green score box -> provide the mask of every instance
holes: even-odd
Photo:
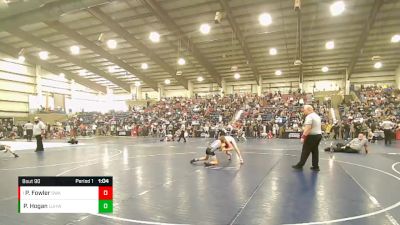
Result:
[[[99,213],[112,213],[113,211],[113,200],[99,200]]]

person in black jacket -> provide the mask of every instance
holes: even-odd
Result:
[[[184,143],[186,143],[185,133],[185,129],[183,128],[181,128],[180,131],[179,140],[178,138],[177,142],[181,142],[180,141],[182,137],[184,139]]]
[[[336,122],[333,127],[334,136],[333,137],[335,140],[339,138],[339,133],[340,127],[338,123],[339,122]]]

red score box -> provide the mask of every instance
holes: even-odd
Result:
[[[111,186],[99,186],[99,200],[112,200],[113,198],[113,187]]]

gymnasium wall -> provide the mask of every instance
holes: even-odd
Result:
[[[400,64],[395,72],[396,87],[399,89],[400,89]]]
[[[340,74],[331,74],[327,75],[313,76],[311,77],[305,76],[303,83],[303,88],[307,93],[326,91],[344,91],[345,87],[345,76]],[[352,85],[356,87],[360,86],[361,84],[368,85],[394,86],[396,81],[395,71],[380,71],[378,72],[353,74],[350,80]],[[262,82],[261,92],[274,92],[279,90],[283,93],[288,93],[290,89],[293,91],[298,89],[299,85],[298,77],[294,76],[283,76],[278,77],[263,79]],[[239,80],[234,82],[226,82],[225,94],[246,93],[258,93],[258,86],[255,81],[248,80],[248,81]],[[202,95],[216,94],[221,92],[221,88],[217,84],[205,83],[200,83],[196,82],[193,86],[193,93],[196,93],[201,96]],[[178,86],[165,86],[164,96],[168,97],[181,96],[188,96],[188,91]]]
[[[93,109],[99,109],[97,103],[99,99],[98,93],[86,87],[79,84],[73,84],[69,81],[59,76],[40,69],[35,66],[24,63],[20,63],[15,59],[0,53],[0,117],[4,117],[27,118],[31,109],[38,108],[42,105],[43,107],[47,106],[54,109],[57,105],[67,110],[71,109],[74,111],[80,111],[83,107],[76,107],[79,105]],[[38,91],[42,93],[42,97],[37,96]],[[41,75],[39,77],[35,76],[37,72]],[[72,86],[75,88],[72,93]],[[71,95],[75,95],[72,100]]]
[[[142,96],[144,99],[147,93],[148,98],[153,99],[158,99],[159,97],[159,93],[150,88],[143,88],[142,91]]]
[[[365,73],[361,73],[353,74],[350,79],[351,83],[356,84],[390,84],[394,85],[396,81],[395,72],[396,71],[379,71],[381,72]]]
[[[221,90],[221,89],[217,84],[213,83],[203,84],[205,83],[194,83],[193,87],[193,91],[194,93],[199,95],[200,96],[204,96],[212,94],[220,94]]]
[[[0,54],[0,117],[27,117],[29,109],[29,95],[35,94],[35,68],[31,66],[22,64],[16,63],[14,59],[8,57]]]

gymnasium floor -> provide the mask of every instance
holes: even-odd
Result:
[[[0,155],[0,225],[65,225],[174,224],[239,224],[246,225],[259,224],[264,225],[287,224],[340,224],[363,225],[397,225],[400,219],[400,142],[387,148],[380,143],[370,145],[370,154],[333,154],[321,152],[320,159],[321,172],[317,173],[309,170],[310,159],[303,171],[294,171],[291,167],[299,158],[301,147],[298,140],[250,140],[246,143],[239,144],[244,156],[245,164],[240,167],[235,157],[231,163],[220,152],[221,166],[213,168],[206,168],[200,164],[191,166],[189,160],[204,153],[205,147],[210,139],[189,139],[188,143],[159,142],[158,139],[146,138],[113,137],[82,140],[78,146],[67,146],[63,143],[54,144],[43,153],[35,153],[31,150],[19,150],[20,158],[15,159],[7,154]],[[63,176],[95,176],[110,175],[114,177],[114,213],[109,215],[79,214],[17,214],[17,176]],[[327,144],[323,143],[320,150]]]

